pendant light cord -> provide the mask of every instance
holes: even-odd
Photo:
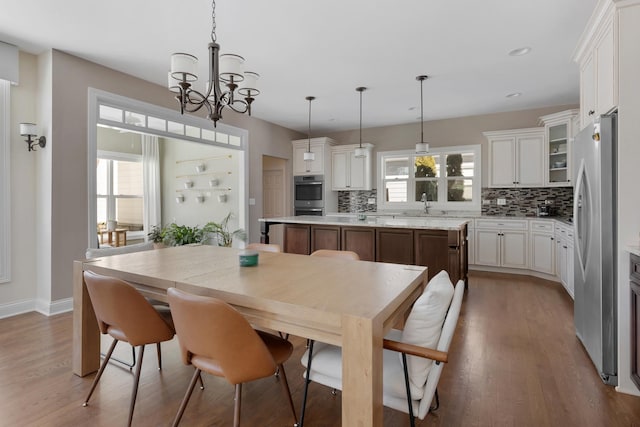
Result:
[[[308,124],[308,152],[311,152],[310,147],[310,142],[311,136],[310,138],[311,126],[311,102],[316,98],[312,96],[305,97],[309,102]]]
[[[363,89],[359,91],[360,93],[360,126],[359,133],[360,131],[359,140],[359,148],[362,148],[362,94],[364,89]]]
[[[421,91],[421,143],[424,143],[424,139],[423,126],[424,123],[423,118],[423,83],[424,79],[420,79]]]

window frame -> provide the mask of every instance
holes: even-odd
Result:
[[[481,148],[480,144],[442,147],[432,147],[427,155],[440,155],[440,175],[436,179],[438,186],[438,201],[429,201],[430,209],[445,211],[481,211],[481,187],[482,169]],[[413,168],[416,157],[422,157],[411,150],[398,150],[396,151],[378,151],[377,156],[377,207],[378,211],[399,211],[424,210],[424,203],[412,200],[412,195],[415,194],[416,182],[426,180],[421,178],[416,178]],[[466,202],[452,202],[446,201],[448,185],[448,181],[454,178],[446,176],[446,155],[459,154],[472,152],[474,156],[473,177],[464,177],[472,180],[472,201]],[[407,202],[386,202],[385,197],[385,159],[409,157],[409,172],[407,180]]]

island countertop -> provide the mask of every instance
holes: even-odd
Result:
[[[319,225],[352,226],[392,228],[426,229],[439,230],[461,230],[465,224],[469,223],[469,219],[457,218],[421,218],[417,217],[407,218],[380,217],[374,218],[369,217],[361,221],[357,217],[349,216],[288,216],[290,217],[260,218],[259,221],[264,223],[279,224],[296,224]]]

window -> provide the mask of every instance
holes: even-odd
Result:
[[[97,224],[106,224],[108,220],[116,220],[119,228],[127,228],[127,238],[144,238],[143,225],[143,174],[142,157],[137,155],[118,153],[98,152],[96,175],[97,193]]]
[[[423,209],[426,201],[430,207],[445,210],[480,210],[481,145],[473,145],[432,149],[428,155],[417,155],[411,151],[383,152],[378,153],[379,176],[378,191],[379,209]]]

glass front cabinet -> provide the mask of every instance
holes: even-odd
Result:
[[[544,162],[545,180],[545,186],[573,186],[572,180],[571,147],[575,134],[579,130],[575,124],[580,110],[568,110],[544,116],[539,119],[545,128],[545,158]]]

